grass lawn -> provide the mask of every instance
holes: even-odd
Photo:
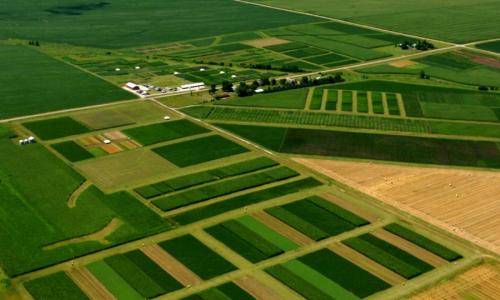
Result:
[[[296,89],[280,92],[275,92],[273,93],[256,95],[248,97],[231,99],[219,101],[216,103],[221,105],[240,106],[262,107],[277,108],[304,109],[307,95],[309,89]]]
[[[4,9],[5,13],[0,23],[0,27],[3,28],[0,39],[21,38],[107,48],[121,48],[186,40],[245,31],[252,31],[292,24],[314,22],[320,19],[303,15],[257,7],[231,1],[219,0],[174,0],[166,2],[161,0],[152,0],[138,4],[125,0],[117,0],[110,2],[86,3],[76,6],[72,0],[53,2],[38,2],[31,0],[26,2],[17,2],[5,3]],[[23,26],[19,27],[17,22],[22,22]],[[240,18],[243,13],[246,18]]]
[[[250,151],[248,149],[219,135],[214,135],[212,136],[204,137],[161,147],[153,149],[154,152],[163,157],[172,163],[179,167],[185,167],[202,163]]]
[[[177,168],[146,148],[142,148],[132,151],[128,151],[117,154],[79,163],[75,167],[80,170],[86,177],[90,179],[103,189],[108,190],[121,190],[125,188],[146,183],[157,180],[157,178]]]
[[[27,47],[22,46],[0,45],[0,84],[0,107],[0,119],[41,113],[72,108],[99,104],[121,100],[134,99],[135,96],[103,80]]]

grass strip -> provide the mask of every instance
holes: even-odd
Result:
[[[88,265],[87,267],[92,274],[107,288],[110,293],[114,295],[118,299],[125,299],[138,300],[145,298],[142,296],[134,289],[117,273],[108,265],[103,261],[98,261]]]
[[[289,251],[298,248],[298,245],[293,242],[287,238],[276,232],[254,218],[250,216],[245,216],[237,219],[236,221],[243,225],[265,239],[267,241],[284,251]]]

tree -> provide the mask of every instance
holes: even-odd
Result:
[[[37,40],[35,43],[36,48],[37,47],[41,46],[40,45],[40,44]]]
[[[225,79],[222,83],[222,90],[225,92],[231,92],[235,91],[233,89],[233,84],[230,82],[226,80]]]
[[[239,97],[243,97],[250,96],[254,94],[254,89],[250,86],[248,86],[245,82],[241,82],[237,88],[236,87],[236,92]]]
[[[308,86],[310,83],[309,77],[305,76],[303,76],[301,80],[301,85]]]
[[[272,80],[271,78],[271,85],[276,85],[277,84],[277,80],[273,78]]]
[[[261,82],[263,86],[266,86],[271,84],[271,80],[270,82],[269,78],[265,77],[261,79]]]
[[[217,92],[217,88],[216,84],[212,83],[214,84],[211,84],[209,91],[210,94],[215,94]]]

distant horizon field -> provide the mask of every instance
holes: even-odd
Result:
[[[382,5],[375,1],[363,0],[354,2],[350,1],[329,0],[296,1],[280,0],[249,0],[252,2],[300,11],[346,20],[364,25],[368,25],[403,33],[416,35],[458,43],[462,43],[490,39],[499,37],[500,18],[496,15],[500,7],[500,1],[482,0],[469,1],[465,0],[443,0],[439,1],[429,0],[416,1],[412,0],[408,1],[388,0]]]
[[[74,1],[39,1],[30,0],[21,2],[7,2],[0,10],[2,17],[0,21],[1,32],[0,39],[17,38],[107,48],[123,48],[156,44],[208,37],[217,35],[259,30],[294,24],[316,22],[321,20],[314,17],[274,10],[226,0],[172,0],[168,1],[152,0],[138,3],[122,0],[109,0],[105,2],[74,5]],[[240,18],[244,13],[246,18]]]
[[[48,56],[26,46],[0,44],[0,83],[0,119],[36,114],[59,110],[100,104],[123,100],[133,99],[137,97],[108,82]]]

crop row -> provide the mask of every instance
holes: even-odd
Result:
[[[300,175],[293,170],[286,167],[279,167],[277,168],[256,173],[252,173],[238,177],[212,183],[193,189],[186,190],[175,194],[162,197],[153,201],[153,204],[162,210],[167,211],[199,202],[252,188],[278,181],[284,180],[293,177]]]
[[[135,191],[143,197],[148,199],[175,191],[179,191],[184,189],[211,182],[256,171],[279,165],[273,160],[266,157],[260,157],[258,158],[208,170],[170,179],[135,189]]]

